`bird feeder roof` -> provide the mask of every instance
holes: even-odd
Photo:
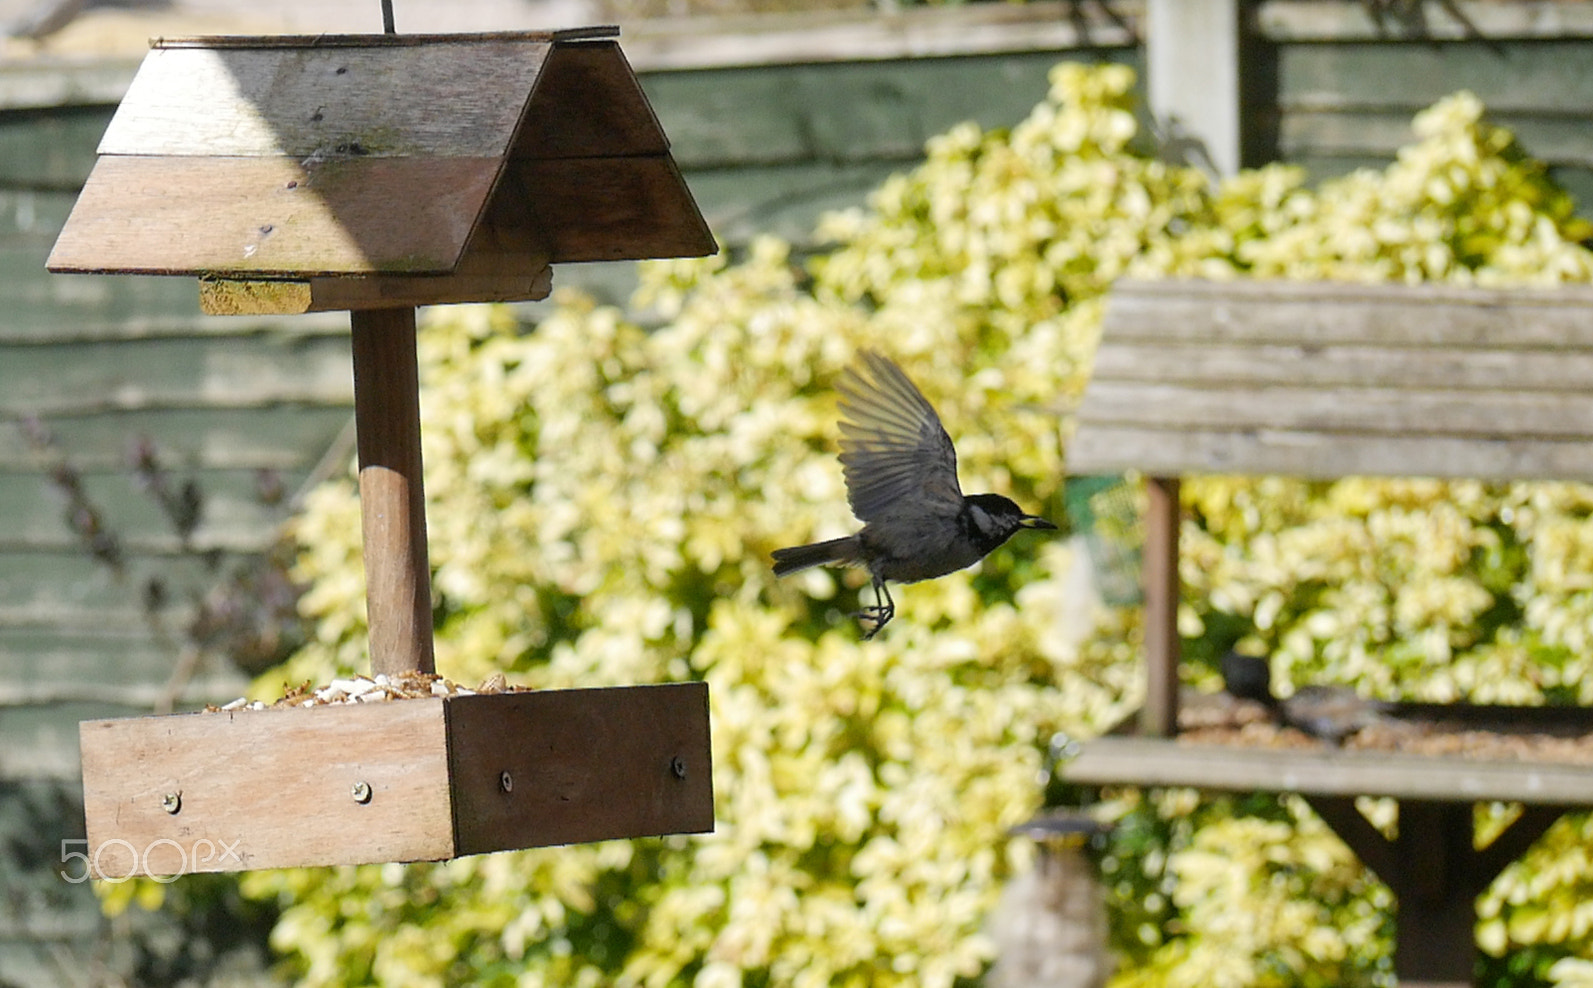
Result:
[[[669,143],[615,39],[616,28],[546,33],[193,38],[155,41],[104,136],[96,165],[47,263],[54,272],[192,275],[202,278],[210,311],[276,311],[539,297],[546,295],[549,263],[710,255],[716,246],[669,153]],[[300,292],[278,290],[283,281],[299,283]]]
[[[1347,476],[1449,477],[1497,480],[1593,480],[1593,397],[1593,291],[1577,286],[1512,290],[1446,285],[1378,285],[1257,280],[1207,281],[1119,281],[1106,306],[1098,350],[1068,448],[1068,466],[1075,475],[1111,475],[1132,470],[1163,477],[1197,474],[1279,475],[1325,479]]]

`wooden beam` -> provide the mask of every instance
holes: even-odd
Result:
[[[1422,435],[1391,436],[1341,435],[1322,432],[1262,428],[1230,431],[1186,429],[1171,421],[1157,428],[1082,422],[1068,449],[1069,468],[1094,474],[1139,470],[1162,473],[1277,475],[1325,479],[1353,476],[1459,477],[1489,480],[1530,479],[1593,480],[1593,459],[1587,456],[1587,439],[1484,439]]]
[[[431,603],[421,455],[415,313],[412,308],[357,310],[351,313],[358,455],[372,673],[432,672],[434,668]]]
[[[1205,161],[1191,160],[1189,164],[1206,164],[1222,176],[1237,174],[1240,166],[1240,31],[1239,0],[1146,0],[1146,27],[1145,48],[1148,100],[1151,112],[1163,127],[1173,129],[1200,147]]]
[[[1231,792],[1292,792],[1338,796],[1389,796],[1402,799],[1441,800],[1461,797],[1467,802],[1501,801],[1567,807],[1593,807],[1593,766],[1546,762],[1498,761],[1336,749],[1272,749],[1193,743],[1152,738],[1114,736],[1092,739],[1059,770],[1066,780],[1077,784],[1156,787],[1182,787]]]
[[[1171,737],[1177,733],[1180,647],[1177,624],[1180,589],[1178,569],[1178,546],[1181,515],[1178,478],[1148,477],[1147,482],[1147,507],[1143,561],[1145,605],[1144,632],[1147,678],[1146,696],[1141,718],[1141,733],[1148,736]]]
[[[1532,350],[1593,347],[1593,328],[1586,315],[1593,302],[1593,287],[1569,284],[1552,288],[1493,289],[1441,284],[1422,285],[1281,281],[1218,281],[1171,279],[1163,281],[1122,280],[1114,286],[1106,307],[1104,339],[1204,344],[1265,344],[1316,347],[1362,345],[1447,349],[1474,347]]]
[[[1390,842],[1358,812],[1351,797],[1306,796],[1308,802],[1357,855],[1393,891],[1398,901],[1395,964],[1401,984],[1469,984],[1474,956],[1474,899],[1481,889],[1477,884],[1479,855],[1472,849],[1472,804],[1463,800],[1456,802],[1407,801],[1399,804],[1398,836]]]
[[[1392,843],[1362,815],[1355,805],[1353,796],[1329,796],[1305,793],[1304,797],[1313,810],[1335,833],[1366,867],[1370,869],[1386,884],[1394,888],[1400,880],[1401,863]]]
[[[1505,867],[1517,860],[1556,822],[1565,814],[1566,808],[1558,806],[1526,805],[1519,816],[1486,847],[1478,852],[1472,870],[1474,888],[1473,895],[1480,895]]]
[[[1390,888],[1400,888],[1405,863],[1393,844],[1356,809],[1355,797],[1305,794],[1305,800],[1352,852]],[[1483,894],[1499,873],[1522,856],[1567,811],[1563,806],[1522,806],[1520,815],[1486,847],[1472,854],[1467,870],[1474,897]],[[1402,817],[1406,825],[1419,825],[1415,816]]]
[[[1270,40],[1280,42],[1383,42],[1414,41],[1429,45],[1444,41],[1498,42],[1519,39],[1547,39],[1556,41],[1593,36],[1593,8],[1586,4],[1537,0],[1533,2],[1498,3],[1493,0],[1430,0],[1397,8],[1370,5],[1361,0],[1263,0],[1257,5],[1256,28]]]
[[[1533,349],[1504,347],[1439,349],[1422,346],[1351,344],[1173,342],[1129,339],[1116,334],[1095,360],[1090,382],[1146,383],[1213,388],[1326,388],[1433,389],[1491,394],[1585,393],[1586,382],[1593,378],[1593,350],[1565,346]]]
[[[299,314],[313,312],[406,307],[473,302],[512,302],[546,299],[552,288],[552,268],[545,266],[523,275],[496,274],[490,275],[462,274],[432,277],[381,276],[366,278],[314,278],[307,280],[256,280],[221,278],[202,278],[199,283],[201,311],[209,315]]]
[[[625,51],[631,63],[643,72],[782,65],[813,65],[1015,52],[1061,53],[1073,49],[1129,48],[1138,45],[1144,18],[1142,0],[1082,3],[1077,0],[1037,0],[1025,4],[903,5],[894,8],[864,7],[794,10],[785,14],[756,13],[641,20],[626,23]]]
[[[1541,390],[1466,390],[1441,387],[1423,390],[1340,384],[1303,386],[1279,382],[1254,391],[1248,382],[1175,383],[1143,380],[1135,382],[1095,380],[1090,383],[1089,412],[1093,422],[1211,432],[1249,432],[1264,428],[1276,431],[1354,437],[1372,445],[1384,438],[1467,438],[1483,440],[1593,439],[1593,399],[1583,387],[1562,392]],[[1386,354],[1387,364],[1398,365],[1397,355]]]
[[[1408,800],[1401,802],[1395,852],[1401,865],[1391,886],[1398,900],[1394,968],[1399,981],[1470,983],[1475,961],[1475,896],[1470,868],[1473,856],[1473,806],[1468,802]]]

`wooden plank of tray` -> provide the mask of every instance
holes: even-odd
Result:
[[[1593,765],[1520,761],[1492,761],[1368,751],[1280,749],[1201,744],[1153,738],[1103,737],[1084,743],[1079,754],[1060,769],[1068,782],[1095,785],[1125,785],[1147,787],[1181,787],[1225,791],[1267,791],[1336,796],[1364,795],[1435,801],[1466,802],[1500,801],[1563,806],[1593,806]]]

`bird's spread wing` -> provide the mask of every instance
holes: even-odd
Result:
[[[876,352],[863,351],[860,366],[847,369],[839,382],[842,439],[840,456],[852,511],[864,523],[880,519],[904,509],[925,513],[958,511],[962,504],[953,445],[932,406],[896,364]]]

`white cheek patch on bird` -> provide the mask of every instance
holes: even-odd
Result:
[[[940,577],[976,563],[1021,529],[1056,529],[1054,523],[1026,512],[1008,498],[994,494],[963,495],[957,477],[955,450],[934,409],[898,365],[875,351],[861,351],[859,363],[845,370],[837,386],[841,396],[841,460],[850,506],[864,528],[853,536],[776,550],[773,554],[775,576],[783,576],[818,565],[861,565],[869,571],[876,603],[857,612],[867,639],[874,637],[894,616],[895,606],[886,582],[913,582]]]

